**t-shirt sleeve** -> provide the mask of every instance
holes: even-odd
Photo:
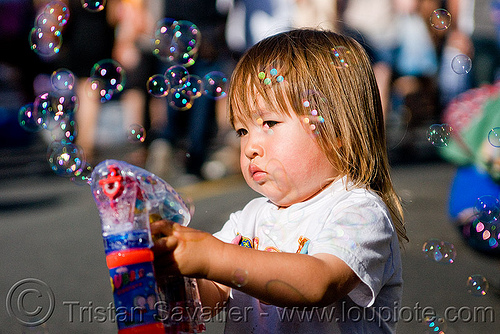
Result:
[[[347,264],[361,280],[360,284],[349,293],[349,297],[360,306],[367,307],[372,305],[385,282],[385,278],[393,273],[391,244],[395,233],[388,210],[382,201],[364,199],[359,202],[340,208],[333,209],[327,218],[323,228],[316,238],[310,241],[308,252],[309,255],[324,253],[335,255]]]
[[[229,243],[231,243],[235,237],[236,237],[238,232],[237,225],[238,220],[241,215],[241,211],[237,211],[237,212],[230,214],[229,220],[224,224],[221,230],[213,234],[213,236],[224,242]]]

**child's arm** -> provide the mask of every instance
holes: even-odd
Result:
[[[205,278],[227,286],[236,288],[265,302],[279,306],[325,306],[344,296],[356,286],[360,281],[357,275],[341,260],[331,254],[317,254],[313,256],[303,254],[264,252],[222,242],[208,233],[200,231],[163,221],[159,221],[152,224],[152,234],[162,233],[167,236],[158,240],[155,244],[155,256],[158,260],[156,266],[159,270],[180,273],[184,275]],[[218,291],[204,282],[203,294],[211,300],[217,299]],[[239,288],[235,283],[235,273],[239,273],[239,278],[244,285]],[[246,277],[241,278],[242,272]]]

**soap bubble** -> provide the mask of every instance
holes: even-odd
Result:
[[[145,141],[146,136],[146,132],[143,126],[139,124],[131,124],[128,129],[127,136],[128,141],[132,143],[143,142]]]
[[[448,29],[451,23],[451,14],[445,9],[441,8],[433,11],[430,16],[430,23],[432,27],[438,30],[443,30]]]
[[[333,58],[332,63],[335,67],[340,69],[349,67],[351,62],[350,63],[350,59],[352,56],[350,50],[343,46],[337,46],[334,48],[332,48],[332,53],[334,57]]]
[[[459,54],[452,59],[451,66],[453,71],[458,74],[465,74],[469,73],[472,67],[472,62],[470,58],[467,55],[463,54]]]
[[[29,103],[21,107],[18,113],[18,121],[21,127],[25,130],[31,132],[36,132],[42,129],[42,122],[43,122],[42,118],[37,116],[39,114],[35,111],[33,103]]]
[[[84,184],[90,185],[91,181],[91,177],[93,169],[93,167],[89,164],[87,162],[83,162],[83,163],[80,168],[75,171],[70,179],[71,181],[77,185],[86,185]]]
[[[237,287],[241,287],[245,286],[248,282],[248,271],[240,268],[237,268],[233,273],[231,278],[231,282]]]
[[[493,196],[489,195],[485,195],[478,198],[474,208],[474,212],[478,219],[482,222],[488,222],[495,221],[499,218],[500,214],[500,203],[499,199]]]
[[[213,71],[206,74],[203,81],[204,87],[204,91],[206,95],[214,99],[219,99],[224,97],[227,95],[228,81],[224,73],[217,71]]]
[[[168,97],[168,101],[169,105],[173,108],[181,111],[190,109],[193,105],[193,97],[188,94],[187,93],[185,89],[181,88],[172,91],[171,93]]]
[[[99,91],[101,102],[105,102],[111,99],[115,93],[121,92],[124,88],[126,80],[126,76],[125,71],[121,65],[116,61],[112,59],[104,59],[93,65],[90,76],[94,80],[99,80],[97,81],[93,81],[94,86],[99,87],[91,90]]]
[[[48,161],[51,168],[57,175],[69,177],[73,176],[82,166],[85,160],[83,151],[78,145],[70,143],[66,144],[55,142],[50,145],[48,153],[49,155]]]
[[[61,68],[53,72],[50,79],[51,79],[51,83],[52,87],[56,90],[72,90],[74,86],[75,82],[75,77],[72,71],[69,70],[65,68]]]
[[[165,18],[157,22],[154,38],[154,44],[153,53],[161,59],[168,62],[173,62],[188,67],[194,64],[197,56],[197,52],[201,41],[201,34],[197,26],[191,22],[186,20],[181,20],[177,21],[170,18]]]
[[[186,80],[185,87],[186,94],[195,99],[199,97],[203,94],[204,88],[203,80],[198,76],[196,75],[188,75]]]
[[[103,10],[106,4],[106,0],[95,1],[93,0],[81,0],[82,7],[88,11],[93,12],[98,12]]]
[[[444,334],[447,327],[447,324],[444,318],[439,316],[426,316],[424,319],[425,324],[428,330],[424,333],[433,333]]]
[[[47,31],[39,27],[34,27],[31,31],[29,36],[29,40],[30,44],[32,50],[40,56],[48,58],[52,57],[59,53],[62,42],[62,37],[59,31],[52,32],[47,30]]]
[[[147,84],[147,89],[149,94],[155,97],[164,97],[168,95],[170,88],[170,84],[167,78],[162,74],[155,74],[148,79]]]
[[[430,239],[423,244],[422,250],[426,258],[435,262],[446,264],[450,264],[454,262],[456,255],[456,251],[453,244],[448,242],[437,239]]]
[[[188,79],[189,72],[188,71],[184,66],[180,65],[173,65],[168,68],[165,73],[165,77],[169,82],[172,90],[184,88],[185,85]]]
[[[466,285],[467,285],[467,290],[471,295],[476,296],[485,296],[489,288],[489,284],[487,280],[484,276],[479,274],[475,274],[468,277]]]
[[[444,147],[448,145],[451,135],[452,129],[449,125],[445,124],[434,124],[429,127],[427,134],[427,138],[430,143],[436,147]]]
[[[70,12],[68,7],[64,2],[60,1],[50,1],[44,8],[43,13],[44,13],[52,17],[58,22],[59,26],[63,27],[67,23],[70,16]]]
[[[500,127],[496,127],[492,129],[491,129],[488,134],[488,140],[491,145],[495,147],[500,147]]]

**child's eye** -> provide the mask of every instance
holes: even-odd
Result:
[[[264,121],[263,124],[266,128],[271,128],[278,124],[280,122],[276,121]]]
[[[241,137],[247,134],[249,132],[245,129],[241,128],[241,129],[236,130],[236,133],[237,137]]]

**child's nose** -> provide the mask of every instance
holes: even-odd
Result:
[[[249,134],[248,139],[243,148],[245,156],[249,159],[253,159],[257,156],[262,156],[264,152],[264,148],[257,137],[258,136],[250,135]]]

